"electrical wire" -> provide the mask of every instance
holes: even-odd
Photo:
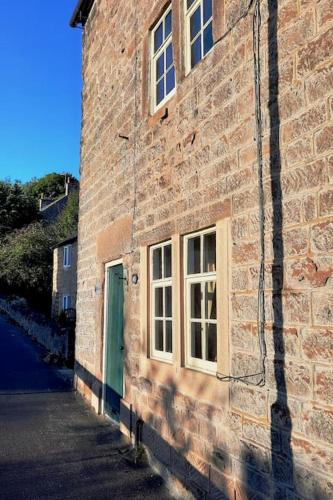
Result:
[[[137,171],[136,173],[137,165],[137,142],[138,112],[137,108],[138,104],[137,90],[138,82],[138,45],[137,47],[138,39],[138,18],[137,3],[136,1],[135,12],[135,45],[136,49],[135,54],[135,63],[134,86],[134,133],[133,156],[133,196],[132,219],[131,243],[129,255],[130,254],[134,253],[134,230],[135,218],[137,206]]]
[[[216,377],[221,381],[229,382],[234,381],[243,383],[247,385],[264,386],[266,382],[266,377],[265,364],[267,353],[265,337],[265,224],[264,201],[263,170],[263,162],[262,139],[263,132],[262,123],[261,100],[261,74],[260,41],[261,18],[260,7],[260,0],[251,0],[247,8],[243,13],[233,24],[215,43],[217,43],[224,39],[240,21],[248,15],[253,5],[254,7],[252,32],[253,36],[253,56],[255,99],[255,114],[257,158],[259,218],[259,238],[260,262],[258,284],[258,296],[257,327],[260,357],[259,356],[260,371],[259,373],[237,376],[227,375],[217,372]],[[255,382],[247,379],[260,376],[259,380]]]
[[[259,212],[259,235],[260,257],[260,263],[258,287],[258,315],[257,320],[260,355],[260,359],[262,374],[262,379],[260,385],[265,385],[266,378],[265,367],[265,362],[267,353],[265,337],[265,209],[264,211],[265,204],[263,178],[263,161],[262,138],[263,134],[261,104],[261,77],[260,44],[261,13],[260,10],[260,0],[257,0],[255,12],[253,19],[253,43],[254,65],[255,86],[256,118],[256,136],[257,154],[258,176],[258,190]]]
[[[259,222],[259,236],[260,262],[258,284],[258,306],[257,317],[258,339],[260,354],[259,362],[261,369],[259,373],[237,376],[227,375],[217,372],[216,376],[218,380],[228,382],[234,381],[243,383],[247,385],[264,386],[266,382],[265,363],[267,353],[265,337],[265,225],[264,202],[263,173],[262,130],[261,95],[261,71],[260,48],[260,31],[261,25],[260,4],[260,0],[250,0],[249,4],[243,12],[222,35],[213,43],[216,45],[226,38],[234,29],[242,19],[246,18],[254,6],[252,34],[253,38],[254,83],[255,89],[255,112],[258,182]],[[134,231],[135,217],[137,205],[137,174],[136,170],[137,162],[137,130],[138,124],[137,95],[138,51],[136,50],[135,60],[134,93],[134,133],[133,156],[133,195],[132,220],[131,249],[125,255],[134,253]],[[135,46],[137,46],[138,16],[136,8],[135,23]],[[260,376],[259,381],[255,382],[247,379]]]
[[[258,3],[258,0],[250,0],[250,1],[247,7],[243,12],[230,26],[219,38],[215,40],[214,45],[218,44],[228,36],[230,32],[232,32],[239,22],[246,17],[247,17],[251,10],[252,6],[256,3]]]

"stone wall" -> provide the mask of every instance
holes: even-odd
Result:
[[[9,301],[5,299],[0,299],[0,310],[9,316],[16,323],[32,338],[47,349],[51,353],[61,357],[62,358],[67,359],[69,354],[68,349],[68,332],[64,330],[61,334],[59,329],[54,325],[49,324],[41,315],[30,312],[25,308],[24,309],[16,307]]]
[[[254,110],[252,15],[245,17],[186,77],[184,72],[182,2],[173,1],[177,89],[171,100],[152,117],[148,110],[148,32],[167,2],[140,0],[128,3],[125,10],[117,1],[96,0],[84,33],[83,72],[84,76],[78,274],[76,359],[87,375],[77,386],[97,408],[100,391],[93,390],[102,379],[103,341],[103,288],[105,263],[121,257],[129,277],[134,273],[141,275],[138,286],[129,282],[125,292],[126,388],[123,404],[132,429],[138,419],[143,421],[143,439],[159,459],[199,497],[204,492],[233,498],[332,498],[333,494],[333,288],[333,42],[333,5],[331,0],[280,0],[261,3],[262,18],[261,39],[264,176],[266,230],[266,338],[268,353],[264,388],[217,381],[216,377],[184,368],[181,318],[175,328],[178,341],[173,366],[147,359],[147,332],[142,326],[145,313],[142,290],[144,268],[140,248],[229,219],[230,223],[230,304],[229,353],[225,353],[231,375],[242,376],[258,371],[257,302],[259,255],[258,200]],[[232,25],[247,5],[243,0],[221,0],[215,40]]]

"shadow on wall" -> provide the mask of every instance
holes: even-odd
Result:
[[[183,395],[179,395],[177,386],[172,379],[164,380],[164,388],[154,389],[154,373],[150,373],[150,379],[132,379],[132,383],[137,386],[138,392],[145,401],[147,409],[146,415],[138,415],[122,404],[120,418],[121,422],[132,436],[138,436],[160,462],[164,465],[194,494],[195,498],[272,499],[297,498],[295,479],[300,490],[307,492],[306,484],[312,482],[312,489],[306,494],[308,498],[321,500],[328,499],[324,491],[309,471],[306,478],[302,478],[294,463],[291,443],[292,423],[288,400],[286,379],[284,366],[285,352],[283,331],[284,325],[283,294],[283,269],[284,253],[281,172],[279,91],[279,62],[277,28],[278,0],[269,0],[268,5],[269,10],[268,27],[269,100],[270,136],[270,157],[269,161],[273,212],[273,232],[272,236],[273,254],[273,292],[272,296],[274,353],[273,370],[276,388],[276,397],[270,408],[270,443],[265,452],[260,452],[258,447],[243,442],[233,453],[228,448],[219,447],[217,437],[209,426],[203,430],[198,424],[196,417],[197,407],[193,406],[193,401]],[[225,425],[225,440],[229,439],[229,434],[234,434],[239,443],[242,430],[238,431]],[[208,404],[205,416],[208,423],[217,416],[212,414],[213,409]],[[92,381],[89,386],[97,388],[95,395],[99,395],[101,390],[97,382]],[[128,377],[131,378],[131,368],[128,363],[125,369]],[[220,408],[223,419],[223,401],[216,401]],[[203,439],[209,443],[209,450],[204,446]]]
[[[198,499],[229,499],[237,500],[244,499],[293,498],[293,492],[291,482],[293,469],[291,456],[285,443],[290,437],[285,421],[286,413],[280,412],[272,422],[271,440],[274,447],[271,460],[268,454],[264,455],[258,452],[259,448],[242,442],[240,454],[230,450],[239,438],[241,431],[238,427],[224,421],[227,417],[221,401],[218,415],[212,412],[217,409],[209,405],[203,405],[200,411],[204,411],[207,423],[218,418],[222,427],[226,426],[222,444],[218,446],[218,438],[212,429],[198,426],[196,414],[199,409],[190,399],[178,392],[176,384],[170,379],[165,380],[164,387],[154,387],[154,375],[152,371],[151,381],[141,377],[131,382],[137,387],[140,397],[146,398],[149,409],[143,409],[144,414],[137,414],[132,407],[122,403],[120,407],[120,421],[131,437],[145,445],[156,459],[183,485]],[[102,383],[76,361],[76,372],[96,397],[100,398],[102,393]],[[329,500],[318,484],[313,486],[310,499]],[[278,396],[276,401],[284,401],[284,396]],[[209,451],[205,444],[205,439],[209,446]],[[201,460],[195,452],[202,455]],[[228,441],[229,449],[224,446]],[[275,412],[276,403],[272,407]],[[287,471],[291,466],[291,474]]]
[[[200,411],[205,412],[207,426],[202,425],[202,417],[199,425],[196,415],[199,409],[191,399],[179,393],[177,386],[171,378],[164,380],[163,386],[154,387],[154,383],[144,379],[139,379],[138,387],[139,391],[146,385],[145,392],[148,398],[148,407],[151,409],[141,416],[122,405],[120,419],[130,434],[142,442],[165,469],[165,476],[170,474],[197,499],[224,499],[235,498],[235,490],[232,478],[224,473],[231,472],[231,459],[225,451],[214,446],[217,440],[213,427],[210,423],[213,417],[213,407],[209,405],[203,405]],[[200,438],[200,432],[204,439],[208,439],[212,453],[207,450],[204,442]],[[151,373],[151,381],[155,380],[154,368]],[[201,460],[195,452],[202,454]],[[199,387],[197,391],[201,392],[203,388]],[[183,493],[178,490],[178,495]]]
[[[270,151],[269,166],[270,170],[273,216],[273,227],[272,236],[273,258],[272,272],[273,284],[272,304],[273,318],[273,336],[274,354],[273,369],[276,388],[276,398],[270,409],[271,428],[270,432],[271,446],[271,465],[267,457],[260,457],[250,449],[244,451],[242,460],[245,464],[244,469],[244,478],[246,485],[248,498],[253,498],[253,490],[258,491],[270,498],[286,498],[288,494],[296,493],[294,486],[294,472],[293,455],[291,445],[292,422],[288,402],[287,390],[284,366],[285,350],[283,332],[284,321],[283,300],[283,266],[284,256],[282,191],[281,180],[280,120],[279,103],[279,61],[277,32],[278,10],[278,0],[269,0],[268,5],[268,35],[267,44],[268,48],[269,86],[269,105],[270,133],[269,139]],[[267,477],[265,481],[258,475],[259,470]]]
[[[320,485],[320,480],[315,478],[311,471],[305,473],[294,464],[291,442],[292,430],[292,422],[290,410],[288,404],[288,396],[285,371],[284,367],[285,361],[283,292],[284,286],[283,264],[285,254],[283,232],[283,196],[281,180],[280,118],[279,103],[279,62],[277,25],[278,21],[278,0],[269,0],[268,5],[268,41],[269,107],[270,131],[269,141],[270,149],[269,167],[270,171],[273,215],[273,227],[272,236],[273,258],[272,274],[273,284],[272,306],[273,316],[273,337],[274,353],[273,370],[276,389],[276,397],[270,408],[270,445],[270,458],[259,454],[250,448],[243,450],[241,460],[243,464],[243,478],[246,485],[246,499],[258,498],[256,492],[260,492],[263,498],[281,499],[298,498],[311,498],[311,500],[329,500],[324,486]]]
[[[140,394],[147,394],[149,399],[148,405],[151,410],[145,415],[139,415],[122,403],[120,409],[120,422],[127,429],[127,433],[133,438],[144,444],[159,462],[163,466],[184,486],[197,498],[229,499],[231,493],[234,499],[234,491],[232,481],[222,474],[230,460],[226,453],[221,450],[215,449],[215,458],[217,467],[221,473],[203,460],[196,458],[194,463],[191,455],[191,463],[187,457],[196,445],[189,431],[193,431],[197,424],[195,416],[195,408],[191,406],[190,399],[184,396],[181,405],[176,408],[174,402],[178,394],[177,387],[171,379],[164,382],[165,387],[157,394],[153,389],[154,383],[140,377],[138,381]],[[79,377],[88,386],[95,396],[100,397],[102,393],[102,383],[76,361],[76,372]],[[207,411],[207,420],[209,421],[212,415]],[[213,448],[214,436],[212,435],[211,442]],[[168,441],[162,437],[167,436]]]
[[[269,13],[268,24],[268,41],[269,91],[270,144],[270,168],[273,214],[273,231],[272,235],[273,251],[273,292],[272,299],[273,321],[274,367],[274,374],[277,392],[276,400],[271,407],[271,456],[273,489],[272,498],[281,498],[289,488],[294,492],[294,478],[293,455],[290,441],[291,441],[292,424],[288,403],[286,382],[284,366],[285,352],[283,333],[284,320],[283,301],[283,290],[284,286],[283,275],[284,250],[283,229],[283,217],[281,175],[280,124],[279,101],[279,62],[277,24],[278,18],[278,0],[271,0],[268,4]]]

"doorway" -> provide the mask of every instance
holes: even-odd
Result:
[[[120,402],[123,396],[124,368],[124,320],[123,313],[124,291],[124,285],[123,264],[118,262],[106,265],[105,282],[105,315],[104,354],[104,366],[103,403],[104,413],[108,416],[119,421],[120,407]]]

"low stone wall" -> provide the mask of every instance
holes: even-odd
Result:
[[[4,312],[6,314],[21,327],[32,338],[52,353],[67,359],[69,355],[68,348],[68,331],[61,332],[56,326],[44,321],[42,315],[32,313],[27,310],[21,310],[17,308],[9,301],[5,299],[0,299],[0,312]]]

